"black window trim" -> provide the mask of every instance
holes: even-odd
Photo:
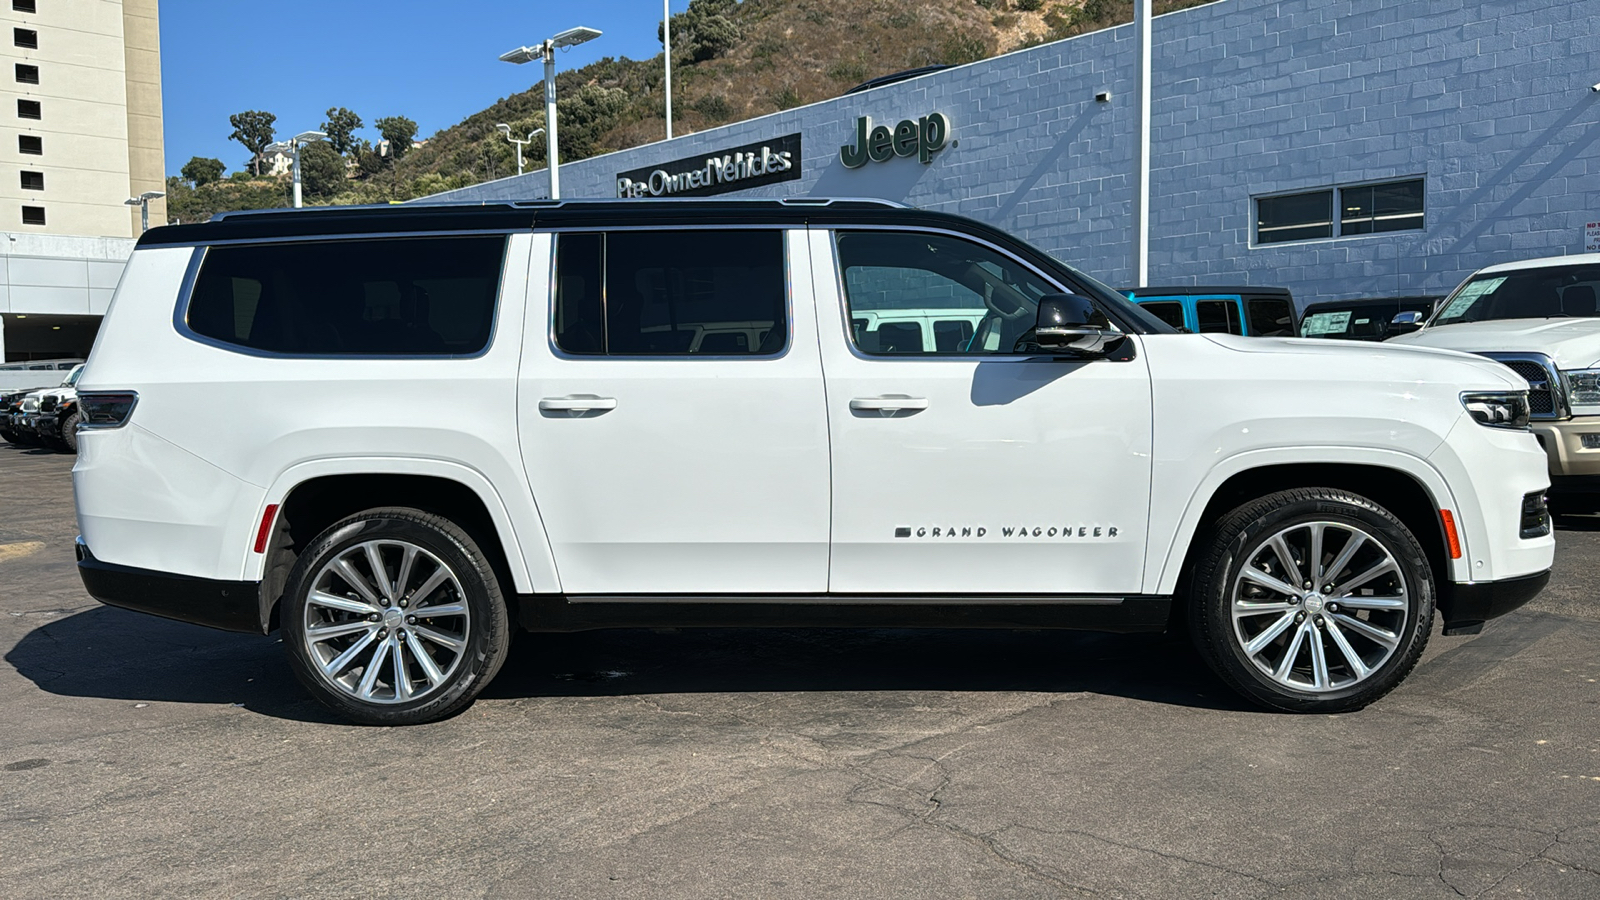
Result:
[[[770,223],[710,224],[692,227],[672,226],[612,226],[599,223],[595,225],[537,229],[535,234],[547,234],[551,236],[547,290],[547,345],[552,354],[560,360],[587,361],[655,362],[666,361],[735,361],[758,362],[780,360],[787,357],[795,342],[794,290],[793,265],[789,244],[791,231],[806,234],[807,228],[784,223]],[[555,328],[558,246],[561,234],[604,234],[639,231],[777,231],[782,239],[784,278],[784,307],[787,318],[787,334],[782,350],[771,354],[613,354],[604,352],[589,354],[571,353],[559,347]],[[606,309],[602,292],[602,310]]]
[[[1250,231],[1247,247],[1252,250],[1339,240],[1362,240],[1425,232],[1427,228],[1427,172],[1382,178],[1250,195]],[[1342,234],[1342,194],[1344,190],[1376,187],[1415,181],[1421,182],[1423,186],[1422,223],[1420,227],[1381,232],[1375,231],[1358,234]],[[1259,200],[1323,193],[1327,192],[1331,194],[1329,236],[1291,240],[1263,242],[1259,240]]]
[[[320,238],[297,237],[268,240],[218,241],[185,245],[191,248],[191,257],[181,283],[173,317],[173,326],[180,335],[194,342],[240,355],[260,358],[289,360],[422,361],[447,362],[480,359],[492,352],[498,342],[502,308],[506,300],[507,278],[513,275],[510,256],[510,236],[521,232],[501,230],[478,231],[410,232],[399,234],[357,234]],[[189,327],[187,320],[195,286],[209,248],[213,246],[224,246],[292,243],[319,244],[372,239],[478,236],[504,235],[500,278],[486,342],[482,349],[472,354],[416,354],[292,353],[263,350],[232,343],[197,333]]]
[[[1092,291],[1080,290],[1051,275],[1022,257],[979,236],[960,231],[935,227],[859,224],[852,223],[823,226],[829,231],[829,244],[832,256],[831,262],[839,300],[840,323],[846,347],[859,360],[875,362],[899,362],[912,361],[935,362],[996,362],[1001,361],[1036,362],[1043,357],[1056,358],[1048,353],[1007,353],[983,354],[935,351],[919,353],[866,353],[858,347],[852,333],[849,303],[837,242],[840,232],[865,231],[889,231],[901,233],[929,233],[968,241],[985,247],[1005,258],[1012,260],[1062,292],[1080,295],[1094,301],[1119,331],[1126,335],[1138,334],[1100,304]],[[1110,356],[1086,361],[1111,360]],[[1115,361],[1123,361],[1123,355],[1118,354]],[[1135,356],[1130,352],[1125,357],[1130,360]]]

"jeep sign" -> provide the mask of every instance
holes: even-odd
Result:
[[[855,144],[842,146],[840,150],[840,161],[848,168],[858,168],[868,161],[885,162],[896,156],[903,157],[915,156],[924,164],[930,163],[935,153],[944,148],[950,133],[949,120],[943,114],[935,113],[916,120],[907,119],[899,122],[892,130],[886,125],[873,126],[869,116],[857,118]]]

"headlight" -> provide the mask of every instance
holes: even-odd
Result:
[[[1566,384],[1569,405],[1575,415],[1600,415],[1600,369],[1587,369],[1562,372]]]
[[[1530,410],[1527,392],[1476,392],[1461,394],[1461,400],[1466,410],[1477,423],[1490,427],[1528,430]]]

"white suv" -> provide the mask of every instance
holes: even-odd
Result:
[[[131,258],[80,385],[84,421],[75,476],[81,572],[91,594],[107,603],[242,632],[281,629],[292,667],[314,696],[362,723],[420,723],[464,708],[503,663],[511,625],[554,631],[623,626],[842,625],[1065,627],[1113,631],[1187,629],[1211,665],[1239,691],[1277,709],[1329,712],[1357,708],[1390,690],[1414,667],[1439,608],[1448,632],[1470,633],[1539,592],[1553,560],[1544,455],[1527,426],[1527,384],[1502,365],[1456,352],[1178,333],[1098,282],[1001,232],[967,219],[866,201],[609,201],[500,206],[351,209],[242,215],[145,233]],[[915,322],[917,339],[887,341],[862,322]]]
[[[1553,485],[1552,500],[1574,509],[1593,509],[1600,505],[1600,307],[1600,254],[1584,254],[1495,265],[1472,274],[1442,302],[1423,328],[1393,339],[1389,343],[1444,348],[1477,353],[1504,363],[1529,382],[1532,428],[1546,452]],[[1402,314],[1395,322],[1413,327],[1420,316]]]

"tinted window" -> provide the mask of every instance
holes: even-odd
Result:
[[[782,233],[775,230],[695,230],[678,232],[620,231],[603,234],[561,234],[557,240],[556,293],[553,328],[558,349],[575,354],[740,356],[779,354],[787,345],[788,324]]]
[[[1201,300],[1196,303],[1197,323],[1199,333],[1221,333],[1242,334],[1238,303],[1232,300]]]
[[[474,236],[208,247],[188,308],[187,323],[195,333],[239,346],[275,353],[456,356],[477,354],[489,344],[506,243],[503,236]]]
[[[1342,188],[1340,192],[1341,210],[1341,235],[1351,235],[1424,229],[1424,181],[1419,179],[1398,182]]]
[[[1182,303],[1177,301],[1156,301],[1139,304],[1141,307],[1175,328],[1187,328]]]
[[[1256,243],[1268,243],[1332,237],[1332,190],[1323,190],[1309,193],[1284,196],[1257,198],[1257,211]]]
[[[1015,260],[976,243],[942,235],[877,231],[840,233],[836,243],[857,347],[866,353],[998,353],[1029,352],[1025,339],[1036,322],[1039,297],[1060,291]],[[930,320],[935,323],[932,346],[925,345],[921,323]],[[972,329],[964,340],[956,336]],[[941,321],[945,336],[940,338]]]
[[[1250,334],[1258,336],[1293,336],[1293,315],[1289,300],[1274,298],[1247,299],[1246,304]]]

